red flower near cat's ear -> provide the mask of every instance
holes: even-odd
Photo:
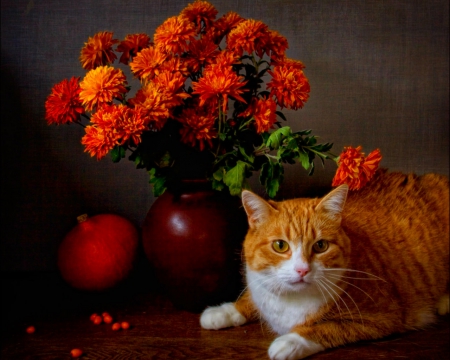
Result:
[[[347,184],[350,190],[358,190],[365,186],[375,173],[382,158],[381,153],[379,149],[374,150],[366,157],[362,151],[362,147],[358,146],[357,148],[348,147],[344,147],[344,150],[339,157],[338,162],[339,167],[338,168],[332,182],[332,186],[338,186],[343,184]]]

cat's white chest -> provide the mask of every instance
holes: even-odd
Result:
[[[267,290],[262,284],[263,280],[258,273],[247,269],[247,278],[248,286],[251,292],[252,299],[263,317],[274,331],[279,334],[287,334],[296,325],[300,325],[304,323],[308,315],[316,313],[324,304],[325,300],[321,294],[316,292],[315,289],[299,293],[289,293],[280,295]]]

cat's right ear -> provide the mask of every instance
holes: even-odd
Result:
[[[316,211],[323,214],[330,220],[336,221],[340,222],[342,213],[346,200],[348,192],[348,185],[345,184],[340,186],[333,190],[320,201],[316,208]]]
[[[271,212],[275,210],[269,203],[262,198],[250,191],[244,190],[242,193],[242,202],[247,215],[250,228],[254,228],[267,220]]]

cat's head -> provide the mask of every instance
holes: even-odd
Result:
[[[341,229],[341,220],[348,189],[347,185],[342,185],[320,199],[293,199],[280,202],[268,201],[249,191],[243,191],[242,196],[242,202],[248,217],[249,229],[244,244],[244,253],[247,269],[265,277],[265,286],[277,288],[279,292],[296,292],[308,289],[312,285],[323,277],[324,269],[330,269],[345,268],[348,262],[350,247],[349,239]]]

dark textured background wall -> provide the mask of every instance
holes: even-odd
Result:
[[[78,61],[80,50],[87,38],[102,30],[114,31],[115,37],[121,39],[128,33],[144,32],[153,35],[155,29],[168,17],[178,14],[189,1],[171,0],[64,1],[56,0],[1,0],[1,58],[2,212],[1,271],[55,270],[56,249],[63,237],[75,223],[76,216],[85,212],[92,214],[112,212],[125,216],[139,226],[153,201],[146,172],[136,170],[129,160],[114,165],[108,158],[98,162],[84,153],[80,140],[84,130],[77,126],[47,126],[44,117],[44,102],[53,85],[65,78],[85,75]],[[379,146],[384,156],[382,166],[395,170],[420,173],[437,172],[449,175],[449,86],[448,0],[381,1],[323,0],[211,0],[221,14],[234,10],[244,17],[261,20],[287,38],[290,45],[288,56],[304,61],[311,86],[311,98],[302,110],[287,113],[289,125],[298,130],[310,128],[325,141],[335,142],[334,152],[339,153],[344,145],[362,145],[367,153]],[[319,189],[329,186],[336,166],[330,161],[324,170],[319,169],[310,179],[300,165],[286,167],[286,180],[280,193],[281,198],[312,194]],[[261,191],[255,177],[250,180],[256,191]]]

